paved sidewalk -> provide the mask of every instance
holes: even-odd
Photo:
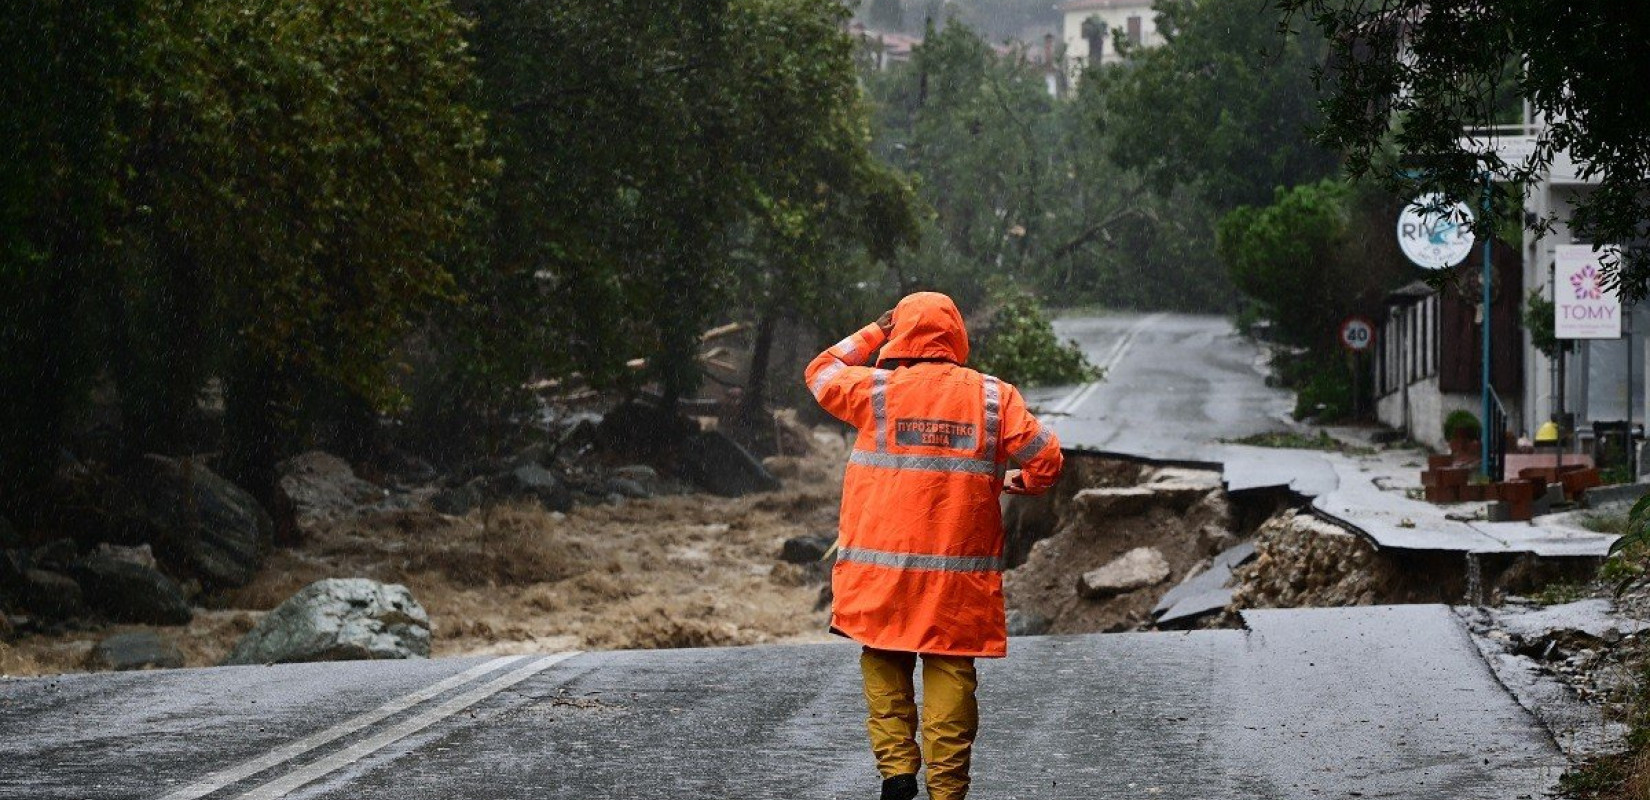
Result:
[[[1286,485],[1312,500],[1312,508],[1327,518],[1365,534],[1381,548],[1501,554],[1528,553],[1547,558],[1604,557],[1616,536],[1590,530],[1579,524],[1583,511],[1544,515],[1527,522],[1488,522],[1486,502],[1439,505],[1411,497],[1420,493],[1420,474],[1428,454],[1420,450],[1379,450],[1370,455],[1284,449],[1236,448],[1228,446],[1224,472],[1230,490]],[[1330,435],[1347,444],[1367,448],[1366,429],[1329,428]]]

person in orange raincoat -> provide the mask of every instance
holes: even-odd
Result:
[[[891,311],[816,357],[806,368],[806,384],[823,409],[859,429],[845,474],[830,629],[863,645],[861,658],[871,743],[883,781],[883,800],[909,800],[917,794],[916,774],[926,755],[928,793],[933,800],[961,800],[967,795],[971,750],[978,726],[974,658],[1006,656],[1007,636],[1002,584],[1004,538],[999,493],[1039,494],[1055,484],[1064,463],[1057,438],[1031,415],[1015,386],[964,366],[969,352],[967,332],[955,304],[944,294],[925,292],[907,296]],[[923,665],[922,743],[920,747],[913,673],[919,654]],[[880,346],[883,351],[875,367],[865,366]]]

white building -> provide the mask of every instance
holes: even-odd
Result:
[[[1162,44],[1163,38],[1157,26],[1151,0],[1071,0],[1057,7],[1063,12],[1063,33],[1068,73],[1074,77],[1090,64],[1113,63],[1121,59],[1114,42],[1119,31],[1127,42],[1148,47]]]
[[[1650,308],[1635,306],[1622,309],[1622,338],[1576,340],[1574,351],[1564,357],[1562,387],[1558,362],[1535,349],[1527,332],[1522,341],[1527,368],[1524,395],[1524,426],[1531,431],[1558,413],[1561,403],[1569,418],[1568,428],[1578,433],[1578,446],[1585,448],[1595,422],[1643,423],[1650,415],[1645,388],[1650,362],[1646,360],[1644,333],[1650,330]],[[1554,286],[1555,247],[1571,244],[1593,244],[1576,238],[1569,225],[1575,203],[1593,193],[1598,181],[1581,178],[1578,166],[1563,152],[1556,154],[1543,180],[1526,187],[1525,210],[1532,219],[1552,219],[1552,230],[1540,238],[1526,231],[1523,244],[1524,286],[1541,289],[1545,300],[1561,299],[1570,286]],[[1542,120],[1534,119],[1516,130],[1496,131],[1495,136],[1514,150],[1510,156],[1503,149],[1503,157],[1511,162],[1544,127]]]

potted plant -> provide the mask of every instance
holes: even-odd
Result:
[[[1481,425],[1476,416],[1467,410],[1454,410],[1446,417],[1443,424],[1444,434],[1450,445],[1451,454],[1456,458],[1479,456],[1479,441],[1481,433]]]

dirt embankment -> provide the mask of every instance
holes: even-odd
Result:
[[[310,582],[327,577],[361,577],[406,585],[430,614],[434,630],[433,655],[500,654],[568,648],[597,649],[686,647],[825,640],[826,612],[816,609],[822,572],[780,562],[778,555],[786,538],[809,535],[834,536],[845,452],[827,433],[814,454],[773,464],[786,483],[781,491],[728,500],[704,494],[666,495],[578,506],[568,513],[551,512],[525,501],[448,517],[414,501],[409,508],[314,515],[301,547],[275,551],[252,584],[203,599],[192,623],[182,627],[92,626],[50,635],[27,635],[0,646],[0,675],[35,675],[84,670],[94,644],[113,633],[150,630],[179,646],[187,666],[214,666],[263,615]]]
[[[1165,592],[1182,580],[1207,568],[1213,556],[1238,543],[1233,512],[1216,472],[1152,466],[1131,462],[1079,456],[1069,459],[1071,474],[1048,498],[1009,512],[1019,534],[1011,537],[1011,552],[1025,550],[1024,562],[1005,575],[1005,596],[1024,632],[1077,633],[1151,629],[1151,611]],[[1122,581],[1099,587],[1085,576],[1114,564],[1110,571],[1125,573]],[[1125,567],[1138,561],[1158,566],[1138,575],[1128,574]],[[1030,526],[1032,520],[1042,520],[1042,527]],[[1038,539],[1029,530],[1047,534]]]

